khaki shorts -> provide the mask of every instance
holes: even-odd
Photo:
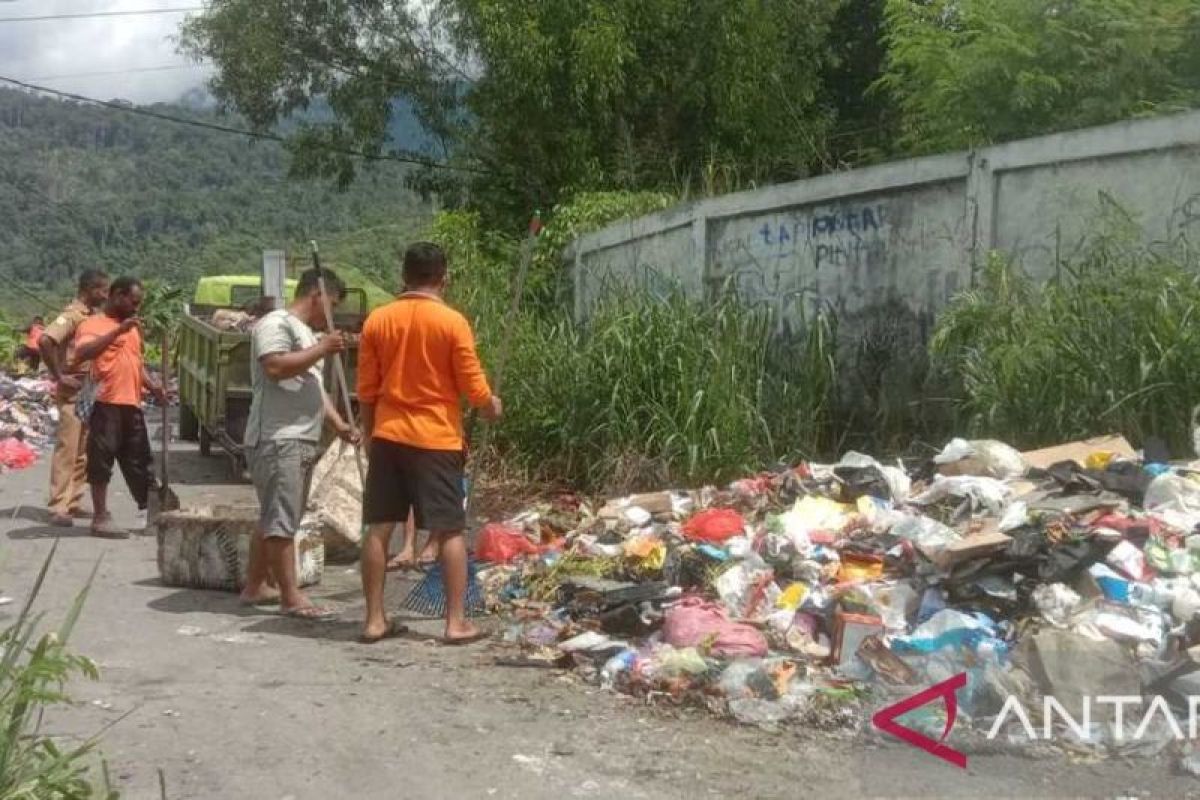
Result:
[[[247,460],[260,505],[259,526],[265,537],[295,538],[303,514],[312,473],[317,457],[316,443],[298,440],[269,440],[247,449]]]

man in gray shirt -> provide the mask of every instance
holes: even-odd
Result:
[[[358,434],[340,417],[324,390],[322,377],[323,357],[346,349],[343,334],[333,330],[318,340],[312,329],[325,326],[325,310],[316,269],[302,273],[291,305],[264,315],[253,328],[251,367],[253,397],[243,441],[260,506],[259,530],[252,544],[246,582],[240,598],[247,604],[258,604],[276,599],[268,584],[273,577],[279,588],[279,599],[283,614],[309,619],[324,619],[332,613],[313,604],[297,587],[294,538],[304,511],[309,480],[316,458],[324,417],[328,417],[340,437],[352,442]],[[323,270],[325,287],[331,306],[336,306],[346,293],[342,281],[330,270]]]

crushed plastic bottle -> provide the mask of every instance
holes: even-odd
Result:
[[[637,654],[635,650],[627,649],[616,654],[607,661],[601,671],[601,685],[610,689],[621,674],[631,671],[637,660]]]

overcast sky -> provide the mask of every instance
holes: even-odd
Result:
[[[62,19],[32,22],[0,22],[0,75],[101,99],[121,98],[140,103],[176,100],[185,92],[202,84],[209,70],[193,63],[175,51],[174,37],[185,13],[81,19]],[[196,7],[202,5],[204,0],[0,0],[0,18],[114,11]]]

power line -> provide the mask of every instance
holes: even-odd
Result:
[[[34,16],[0,17],[0,23],[39,22],[44,21],[84,19],[146,15],[155,15],[177,13],[186,13],[206,10],[203,6],[161,9],[150,9],[115,11],[74,13]]]
[[[248,130],[219,124],[169,115],[141,107],[110,101],[105,101],[73,93],[62,91],[0,75],[0,81],[23,88],[85,103],[97,105],[122,112],[187,126],[257,139],[286,143],[286,138],[278,134]],[[392,153],[369,153],[348,148],[321,145],[321,150],[371,161],[389,161],[445,170],[495,175],[499,173],[474,167],[453,165],[429,159],[403,156]]]
[[[29,80],[33,81],[48,81],[120,75],[140,73],[161,72],[165,71],[202,68],[204,64],[177,64],[158,66],[129,68],[116,70],[100,71],[34,77]]]

